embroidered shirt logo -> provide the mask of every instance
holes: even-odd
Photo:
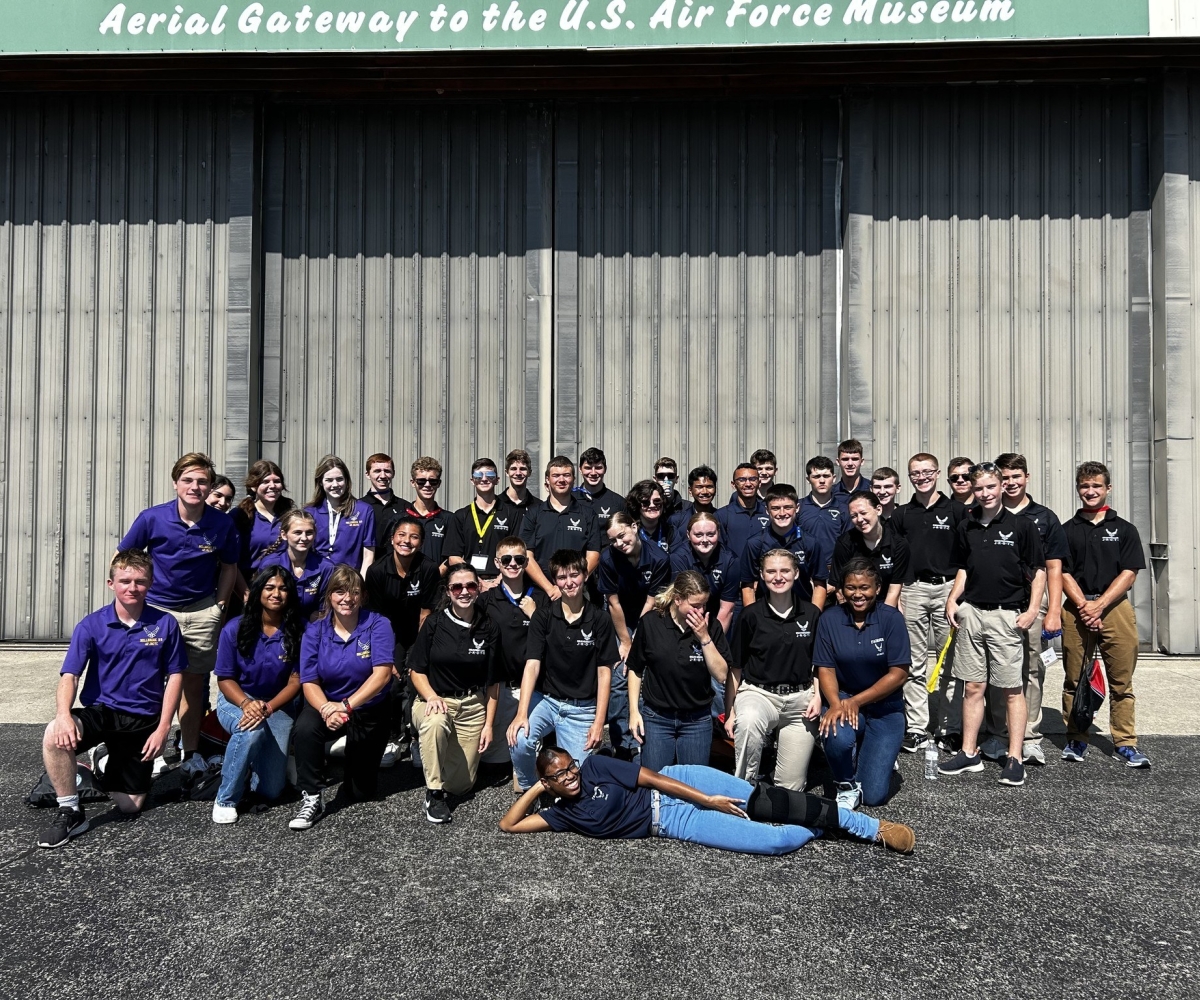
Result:
[[[665,552],[669,552],[669,542],[664,538],[658,541],[658,546]]]
[[[345,522],[346,526],[356,527],[361,525],[362,521],[357,511],[348,515]]]
[[[882,570],[891,570],[893,567],[893,561],[889,555],[884,554],[880,560],[879,568]]]
[[[421,589],[419,583],[414,581],[409,586],[407,596],[412,597],[420,596]]]
[[[162,640],[159,634],[162,628],[162,623],[152,628],[146,626],[143,630],[145,635],[139,641],[142,645],[155,646],[161,644]]]
[[[649,584],[653,575],[653,571],[649,569],[641,571],[642,579],[644,583]]]
[[[494,525],[497,530],[507,530],[508,526],[508,522],[507,518],[503,519],[495,519]]]
[[[320,577],[315,577],[306,583],[304,589],[306,594],[311,596],[317,594],[320,588]]]
[[[1102,542],[1120,542],[1118,529],[1105,529],[1105,534],[1101,539]]]
[[[600,516],[603,518],[607,518],[611,517],[612,510],[608,507],[600,507]]]
[[[358,640],[356,656],[362,659],[369,659],[371,655],[371,645],[370,640]]]
[[[486,639],[472,639],[472,648],[467,650],[468,654],[475,655],[485,655],[486,651],[485,647],[486,643]]]
[[[577,640],[577,646],[595,646],[593,635],[594,631],[582,631],[581,629],[580,636]]]
[[[598,800],[602,799],[607,800],[608,796],[601,786],[595,786],[592,797],[594,800]]]
[[[444,525],[438,524],[434,524],[432,527],[432,533],[433,537],[440,538],[444,537],[445,531]]]
[[[944,517],[936,516],[935,514],[935,524],[931,525],[931,530],[950,530],[949,521],[949,516]]]
[[[723,570],[719,568],[714,568],[711,572],[711,578],[714,583],[719,583],[723,574]]]
[[[701,650],[698,645],[693,644],[691,647],[691,651],[689,657],[689,662],[703,662],[703,655]]]
[[[840,511],[835,508],[829,510],[829,514],[832,519],[837,520],[840,516]]]
[[[215,551],[215,543],[206,535],[201,535],[201,539],[197,546],[200,552],[207,553],[211,553]]]
[[[571,518],[567,531],[575,531],[582,532],[581,519]]]
[[[758,519],[760,523],[764,528],[768,525],[769,521],[769,517],[759,516]]]
[[[876,650],[877,655],[883,655],[885,644],[885,638],[875,638],[871,640]]]
[[[1012,539],[1015,532],[1010,532],[1006,533],[1001,531],[998,538],[993,541],[995,545],[1015,546],[1015,542]]]
[[[795,637],[800,638],[805,638],[809,637],[811,632],[809,623],[805,622],[797,622],[797,630],[795,633]]]

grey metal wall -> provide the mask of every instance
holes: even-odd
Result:
[[[837,306],[838,102],[597,103],[560,107],[556,120],[555,444],[569,455],[596,444],[608,454],[611,481],[620,488],[651,474],[656,457],[668,453],[687,466],[712,463],[723,478],[756,447],[771,447],[779,454],[782,476],[802,482],[805,459],[836,444],[836,410],[822,407],[836,387]]]
[[[1074,511],[1073,469],[1080,460],[1101,459],[1114,471],[1114,506],[1137,524],[1148,547],[1152,538],[1151,495],[1150,233],[1146,94],[1138,87],[1089,85],[1076,87],[986,86],[884,91],[848,101],[845,363],[839,400],[846,430],[864,442],[868,466],[887,463],[904,472],[904,461],[917,450],[932,450],[945,463],[954,454],[990,459],[1006,450],[1023,452],[1031,462],[1031,493],[1064,516]],[[1141,574],[1136,594],[1143,640],[1151,637],[1150,574]]]
[[[538,460],[548,391],[543,329],[549,292],[549,124],[546,109],[523,104],[466,107],[283,107],[267,112],[264,175],[264,286],[263,454],[280,462],[294,497],[310,495],[312,470],[322,454],[338,452],[353,469],[359,494],[366,489],[360,462],[373,451],[387,451],[398,459],[398,492],[407,493],[407,464],[418,455],[435,455],[446,467],[444,504],[468,502],[470,461],[484,453],[501,462],[507,449],[526,446]]]
[[[78,618],[103,602],[107,561],[121,534],[141,507],[172,497],[169,468],[181,452],[195,448],[209,452],[220,466],[226,459],[226,387],[230,201],[228,163],[231,150],[244,148],[244,119],[235,125],[231,105],[222,101],[104,97],[42,98],[19,95],[0,101],[0,329],[5,337],[0,370],[0,639],[65,638]]]

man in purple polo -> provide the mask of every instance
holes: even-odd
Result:
[[[216,472],[209,458],[202,453],[187,453],[176,462],[171,472],[176,499],[141,511],[119,546],[120,550],[143,549],[149,554],[153,568],[153,580],[146,603],[169,613],[176,619],[188,655],[179,714],[183,753],[182,776],[189,783],[206,770],[205,762],[196,754],[201,724],[206,709],[210,674],[215,664],[217,643],[225,604],[236,582],[239,538],[232,518],[205,504]]]
[[[110,566],[108,584],[115,602],[86,616],[74,629],[57,688],[55,717],[45,731],[43,746],[44,765],[56,791],[58,810],[55,821],[38,837],[38,847],[55,849],[87,830],[88,822],[80,805],[76,787],[76,755],[103,742],[109,751],[105,773],[105,787],[123,814],[137,815],[150,788],[154,758],[160,753],[180,698],[186,658],[180,630],[171,614],[145,604],[153,576],[150,557],[139,550],[118,552]],[[79,708],[72,709],[80,677],[86,673]]]

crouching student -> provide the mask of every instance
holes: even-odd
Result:
[[[41,848],[57,848],[89,829],[76,789],[76,755],[104,742],[109,752],[104,785],[122,814],[132,816],[140,813],[151,785],[153,761],[161,751],[180,700],[187,657],[179,627],[171,613],[145,604],[153,579],[151,558],[139,550],[118,551],[110,566],[107,586],[114,596],[113,603],[86,616],[74,629],[57,688],[55,718],[46,728],[43,743],[44,766],[56,792],[58,809],[54,822],[37,837]],[[80,708],[74,708],[78,682],[85,673]]]
[[[219,692],[216,709],[219,721],[230,736],[222,764],[222,778],[212,810],[213,823],[232,824],[238,820],[237,807],[242,798],[247,775],[251,773],[251,789],[267,802],[279,798],[286,783],[287,757],[297,698],[300,692],[299,663],[301,641],[305,624],[294,580],[286,568],[268,565],[250,584],[243,615],[224,626],[219,641],[215,671]]]
[[[345,732],[344,779],[336,797],[345,803],[370,799],[376,794],[379,765],[387,741],[390,719],[389,691],[394,662],[394,634],[386,617],[363,609],[364,583],[357,570],[345,564],[335,567],[327,584],[323,616],[306,629],[301,646],[300,675],[305,702],[295,726],[294,751],[302,799],[297,813],[288,826],[294,830],[309,830],[323,813],[322,789],[324,784],[325,744]]]
[[[560,549],[549,558],[549,581],[563,596],[547,609],[535,612],[531,620],[518,711],[506,734],[519,789],[526,790],[536,783],[535,759],[539,743],[553,730],[559,743],[576,759],[583,759],[600,746],[607,713],[612,669],[619,656],[610,616],[586,601],[587,562],[584,553]]]
[[[757,785],[705,766],[677,765],[658,773],[633,763],[600,756],[589,757],[580,765],[563,749],[547,747],[538,752],[536,764],[539,779],[504,815],[499,827],[507,833],[572,832],[598,839],[637,839],[655,836],[746,854],[777,855],[790,853],[825,831],[840,831],[852,838],[884,845],[903,854],[912,852],[916,836],[909,827],[846,810],[830,800],[774,786]],[[555,797],[554,804],[529,816],[538,796],[546,791]]]
[[[481,756],[490,745],[498,693],[498,629],[477,605],[481,583],[475,568],[461,563],[451,566],[447,574],[447,594],[441,610],[427,617],[406,660],[415,694],[411,717],[419,740],[426,787],[425,816],[430,823],[445,824],[452,820],[448,795],[464,795],[474,786]]]

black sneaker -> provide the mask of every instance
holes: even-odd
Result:
[[[962,748],[962,734],[957,732],[952,733],[944,733],[938,738],[937,743],[940,750],[947,753],[954,754],[959,752]]]
[[[931,737],[927,733],[911,731],[904,736],[902,743],[902,750],[912,753],[923,749],[929,745]]]
[[[999,784],[1013,786],[1022,786],[1025,781],[1025,769],[1023,763],[1015,757],[1008,756],[999,778]]]
[[[58,808],[55,821],[38,836],[37,847],[49,849],[56,848],[64,845],[72,838],[84,833],[88,828],[88,822],[82,809],[63,806]]]
[[[452,817],[445,791],[440,789],[436,790],[426,790],[425,805],[425,816],[428,821],[435,824],[445,824],[452,822]]]
[[[969,772],[979,772],[984,770],[983,758],[978,751],[973,755],[967,755],[964,751],[960,750],[947,760],[939,764],[938,769],[939,774],[954,775]]]

